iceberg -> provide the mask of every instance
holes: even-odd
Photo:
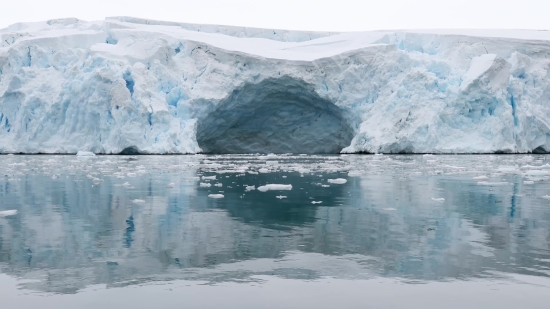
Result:
[[[422,30],[340,33],[292,31],[154,21],[129,17],[111,17],[101,21],[86,21],[70,18],[31,23],[19,23],[0,30],[0,153],[48,153],[75,154],[79,151],[98,154],[301,153],[549,153],[550,147],[550,32],[524,30]]]

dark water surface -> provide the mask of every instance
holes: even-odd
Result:
[[[198,156],[105,156],[89,157],[63,156],[0,156],[0,308],[336,308],[549,308],[550,304],[550,156],[282,156],[240,155]],[[260,191],[267,184],[293,185],[291,190]],[[4,213],[16,209],[18,214]]]

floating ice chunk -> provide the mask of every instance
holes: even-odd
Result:
[[[538,170],[530,170],[526,172],[526,175],[533,176],[546,176],[550,175],[550,171]]]
[[[281,196],[276,196],[277,199],[286,199],[287,197],[288,196],[284,196],[280,195]]]
[[[394,208],[385,208],[382,210],[389,211],[396,211],[396,209]]]
[[[337,179],[330,179],[326,180],[330,183],[335,184],[343,184],[347,183],[347,180],[345,179],[339,178]]]
[[[92,152],[84,151],[78,151],[76,155],[80,157],[92,157],[96,155]]]
[[[266,161],[266,165],[271,165],[269,166],[277,165],[280,163],[277,161]]]
[[[350,177],[352,177],[361,176],[363,173],[359,171],[353,170],[349,172],[348,175]]]
[[[256,175],[260,173],[253,171],[252,171],[248,171],[249,175],[250,174]]]
[[[175,187],[175,183],[171,183],[167,185],[167,188],[174,188]]]
[[[507,182],[479,182],[476,184],[483,186],[494,186],[509,185],[509,183]]]
[[[254,186],[246,186],[246,191],[251,191],[256,190],[256,187]]]
[[[104,182],[104,180],[97,178],[93,178],[92,182],[95,184],[98,184]]]
[[[127,173],[128,178],[129,177],[134,177],[138,175],[135,173]]]
[[[263,173],[269,173],[269,169],[265,168],[262,168],[258,170],[260,171],[258,172]]]
[[[224,195],[222,194],[212,194],[208,195],[209,198],[216,199],[220,199],[224,198]]]
[[[376,153],[375,156],[383,156],[383,154],[381,153]]]
[[[523,183],[527,185],[532,185],[536,182],[532,181],[524,181]]]
[[[313,201],[310,203],[315,204],[320,204],[323,202],[321,201]]]
[[[213,186],[209,183],[200,183],[200,187],[210,187]]]
[[[486,180],[490,178],[484,175],[482,176],[473,177],[474,180]]]
[[[205,180],[216,180],[216,176],[215,175],[213,176],[203,176],[202,179]]]
[[[136,204],[141,204],[145,203],[145,200],[138,199],[134,199],[132,202]]]
[[[258,187],[258,189],[257,190],[262,192],[273,191],[277,191],[292,190],[292,185],[276,184],[266,184],[268,185]]]
[[[223,184],[222,183],[218,183],[213,186],[219,187],[223,187]]]
[[[426,154],[422,156],[425,158],[432,158],[435,156],[432,154]]]
[[[432,200],[438,202],[442,203],[445,202],[445,198],[432,198]]]
[[[0,211],[0,218],[3,217],[7,217],[16,215],[19,212],[16,210],[8,210],[4,211]]]
[[[514,173],[518,172],[518,167],[516,166],[500,166],[497,170],[497,171],[505,173]]]
[[[550,200],[550,196],[548,195],[544,195],[546,196],[542,196],[541,198]]]

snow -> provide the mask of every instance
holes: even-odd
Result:
[[[292,185],[276,184],[266,184],[268,185],[258,187],[257,190],[261,192],[274,191],[289,191],[293,189]]]
[[[340,33],[292,31],[165,22],[128,17],[112,17],[105,20],[89,22],[71,18],[32,23],[20,23],[0,30],[0,153],[17,153],[174,154],[207,152],[218,153],[449,153],[538,153],[550,150],[550,32],[523,30],[419,30]],[[275,168],[280,165],[270,159],[265,165]]]
[[[8,210],[4,211],[0,211],[0,218],[5,217],[13,216],[17,214],[19,212],[16,210]]]

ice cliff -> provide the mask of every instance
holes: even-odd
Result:
[[[76,153],[81,150],[99,153],[240,153],[261,152],[328,153],[349,152],[387,153],[521,153],[550,151],[550,32],[540,31],[390,31],[346,33],[304,32],[162,22],[115,16],[99,22],[88,22],[70,18],[36,23],[22,23],[0,30],[0,153]]]

